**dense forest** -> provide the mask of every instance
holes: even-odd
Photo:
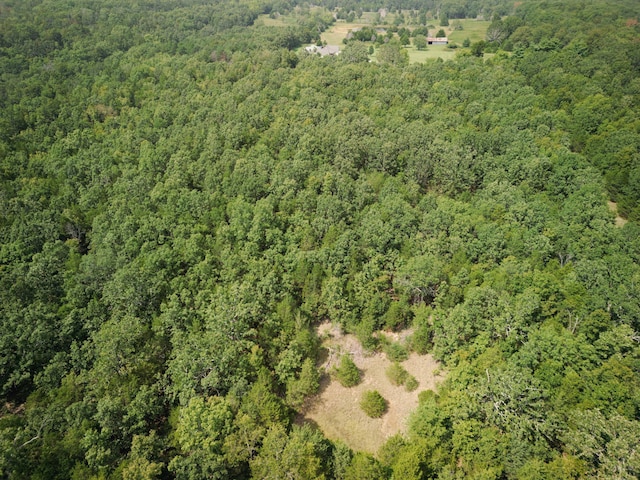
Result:
[[[640,6],[636,0],[442,0],[320,2],[324,9],[293,0],[2,0],[0,8],[0,479],[516,479],[639,478],[640,470]],[[329,319],[373,351],[381,347],[377,331],[413,328],[409,348],[441,360],[447,377],[436,392],[424,392],[405,435],[392,437],[379,452],[356,452],[293,420],[307,397],[318,389],[316,324]],[[493,21],[485,42],[459,51],[454,60],[411,63],[369,59],[355,40],[339,56],[319,58],[300,49],[332,24],[335,7],[373,11],[382,7],[420,10],[429,19],[480,15]],[[296,20],[287,26],[270,26],[256,19],[276,12]]]

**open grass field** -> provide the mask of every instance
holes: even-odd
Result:
[[[289,15],[282,15],[275,18],[271,18],[266,14],[261,14],[255,22],[258,25],[262,24],[266,26],[280,26],[282,27],[291,25],[295,25],[295,18]]]
[[[421,51],[412,46],[407,48],[410,63],[422,63],[429,59],[441,58],[444,60],[453,59],[458,49],[450,49],[445,45],[431,45],[425,50]]]
[[[412,46],[406,48],[409,58],[409,63],[423,63],[429,59],[441,58],[445,60],[453,59],[457,50],[448,49],[443,45],[438,45],[436,46],[429,46],[427,50],[420,51]],[[372,62],[377,62],[377,48],[372,56],[370,56]]]
[[[469,38],[470,42],[476,42],[484,39],[490,22],[481,20],[470,19],[454,20],[461,23],[463,28],[462,30],[453,30],[452,24],[448,27],[443,27],[448,37],[450,42],[455,43],[461,46],[465,39]],[[366,11],[358,22],[348,23],[341,21],[336,22],[333,26],[321,35],[322,40],[328,44],[342,46],[342,41],[351,30],[371,25],[375,18],[375,13]],[[447,60],[454,58],[458,49],[451,49],[444,45],[431,45],[424,51],[420,51],[411,46],[407,48],[410,63],[422,63],[429,59],[440,58]],[[376,54],[374,53],[371,58],[375,63],[376,59]]]
[[[431,59],[441,58],[445,60],[453,59],[459,49],[450,49],[445,45],[430,45],[427,50],[423,50],[421,51],[412,46],[405,47],[409,56],[409,63],[424,63],[426,60]],[[377,48],[373,55],[371,55],[371,59],[373,62],[377,62]]]
[[[463,25],[463,30],[451,30],[451,25],[455,20],[450,20],[450,26],[445,28],[445,31],[450,41],[460,44],[467,38],[473,43],[485,39],[487,30],[491,22],[472,19],[457,20]]]
[[[390,382],[385,373],[391,363],[384,354],[371,354],[365,353],[354,335],[343,335],[338,328],[326,322],[319,329],[319,334],[327,336],[323,344],[327,357],[321,367],[329,370],[339,359],[339,352],[351,354],[355,363],[362,373],[361,383],[355,387],[347,388],[325,375],[321,382],[321,391],[315,398],[310,400],[305,410],[296,421],[300,423],[311,423],[317,425],[329,439],[344,441],[352,449],[373,453],[377,452],[388,438],[398,433],[405,432],[410,414],[418,405],[418,395],[421,390],[434,389],[442,377],[438,374],[440,366],[430,355],[421,355],[413,354],[401,365],[420,382],[417,390],[408,393],[403,386],[395,386]],[[368,390],[377,390],[388,401],[388,411],[380,418],[369,418],[361,409],[359,405],[363,393]]]
[[[342,41],[351,30],[371,25],[371,23],[362,23],[364,22],[356,23],[349,23],[341,21],[338,21],[327,30],[321,34],[321,39],[327,42],[328,45],[343,45]]]
[[[460,46],[467,37],[473,43],[484,39],[490,22],[481,20],[468,19],[452,20],[450,27],[443,27],[450,41]],[[326,31],[321,34],[321,39],[329,45],[343,46],[343,40],[351,30],[373,25],[377,14],[373,12],[364,12],[361,18],[351,23],[339,20]],[[420,51],[411,46],[407,48],[410,63],[422,63],[429,59],[440,58],[447,60],[455,58],[457,50],[448,48],[444,45],[430,45],[426,51]],[[296,21],[293,15],[283,15],[276,18],[271,18],[267,15],[260,15],[256,23],[261,23],[267,26],[283,26],[294,25]],[[464,30],[453,30],[453,22],[460,22]],[[385,20],[388,24],[393,21],[393,15],[389,14]],[[376,62],[376,54],[374,53],[371,58]]]

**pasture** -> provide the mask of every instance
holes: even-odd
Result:
[[[321,34],[321,39],[329,45],[343,45],[342,40],[347,37],[347,36],[350,31],[367,26],[371,26],[371,23],[356,22],[350,23],[342,21],[338,21],[327,30]],[[363,20],[366,21],[363,14]]]
[[[485,39],[487,30],[491,22],[489,21],[470,19],[462,19],[460,20],[450,20],[450,27],[444,27],[450,42],[454,42],[461,45],[467,37],[473,43]],[[461,23],[463,30],[452,30],[452,24],[457,21]]]

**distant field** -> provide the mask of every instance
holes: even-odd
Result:
[[[471,42],[475,42],[486,39],[485,38],[487,30],[491,22],[471,19],[459,20],[463,26],[463,30],[448,30],[452,27],[447,27],[445,30],[450,41],[460,44],[468,37]],[[455,20],[451,20],[450,24],[454,21]]]
[[[445,60],[453,59],[459,49],[450,49],[443,45],[430,45],[427,50],[419,51],[414,46],[406,47],[410,63],[422,63],[429,59],[441,58]],[[377,49],[371,57],[372,61],[377,62]]]
[[[370,24],[373,24],[378,13],[374,12],[363,12],[362,18],[358,19],[359,22]]]
[[[343,46],[343,40],[352,30],[372,25],[377,15],[375,12],[364,12],[361,18],[355,22],[349,23],[339,20],[326,31],[321,34],[321,39],[329,45]],[[490,22],[486,21],[470,19],[454,20],[450,22],[459,21],[462,25],[464,30],[453,30],[452,26],[443,27],[450,41],[460,46],[467,37],[473,43],[484,39]],[[419,63],[431,58],[454,59],[457,49],[450,49],[443,45],[432,45],[425,51],[419,51],[412,46],[407,49],[409,56],[410,63]],[[295,17],[290,15],[283,15],[276,18],[271,18],[267,15],[260,15],[257,21],[267,26],[286,26],[295,24]],[[389,14],[385,22],[389,23],[393,21],[393,15]],[[375,52],[372,58],[375,62],[376,57]]]
[[[282,15],[275,18],[270,18],[268,14],[259,15],[259,16],[255,23],[256,24],[262,24],[266,26],[282,26],[282,27],[295,24],[295,20],[292,16],[286,15]]]
[[[451,27],[444,27],[446,33],[450,41],[461,45],[467,37],[473,43],[484,39],[490,22],[471,19],[458,20],[463,25],[463,30],[452,30]],[[370,25],[375,18],[376,14],[372,12],[365,12],[359,22],[349,23],[338,21],[329,29],[321,35],[322,40],[331,45],[342,45],[342,41],[346,37],[350,30]],[[406,48],[408,50],[410,63],[418,63],[423,62],[428,59],[439,58],[446,60],[454,58],[457,50],[448,48],[444,45],[432,45],[425,51],[419,51],[413,47]],[[375,52],[372,58],[375,62],[376,57]],[[387,20],[388,22],[391,15],[388,15]]]
[[[431,45],[424,51],[418,51],[414,46],[407,48],[410,63],[421,63],[428,59],[441,58],[444,60],[453,59],[456,53],[457,49],[450,49],[443,45]]]
[[[371,25],[371,23],[349,23],[338,21],[326,31],[321,34],[321,39],[331,45],[342,45],[342,41],[351,30]],[[363,21],[366,22],[363,14]]]

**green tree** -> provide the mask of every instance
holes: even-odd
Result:
[[[388,64],[401,67],[408,65],[409,57],[408,59],[408,54],[404,48],[396,41],[391,41],[378,47],[377,59],[380,64]]]
[[[417,50],[426,50],[427,48],[427,39],[425,36],[421,35],[416,35],[413,42]]]
[[[206,400],[200,397],[193,397],[188,404],[180,409],[179,419],[175,431],[175,440],[181,454],[173,458],[169,465],[169,469],[182,477],[194,479],[206,477],[211,478],[227,478],[228,472],[222,449],[224,439],[231,432],[233,416],[230,406],[225,400],[219,397],[210,397]]]
[[[387,408],[387,402],[380,394],[380,393],[374,390],[370,390],[364,392],[361,399],[360,406],[363,411],[371,418],[379,418],[386,412]]]
[[[391,382],[393,384],[397,386],[404,385],[408,377],[408,373],[398,362],[394,362],[387,368],[386,373],[387,377]]]
[[[340,358],[339,364],[334,371],[335,376],[343,387],[353,387],[360,383],[361,377],[361,373],[360,371],[352,359],[350,355],[342,355]]]
[[[359,41],[355,40],[348,43],[345,47],[340,53],[340,60],[349,63],[357,63],[368,62],[369,58],[370,50],[364,42]]]
[[[408,392],[412,392],[416,390],[419,386],[419,383],[415,377],[411,375],[408,375],[405,381],[405,388]]]
[[[592,468],[592,473],[603,478],[618,478],[629,479],[637,477],[640,472],[640,454],[635,447],[640,434],[640,427],[637,422],[615,414],[608,418],[595,409],[585,411],[576,411],[570,419],[572,428],[566,432],[565,440],[570,452],[578,457],[586,460]]]
[[[484,51],[487,44],[483,41],[479,41],[471,44],[471,54],[477,57],[481,57],[484,55]]]
[[[344,480],[383,480],[389,478],[389,476],[383,466],[372,456],[368,454],[359,452],[355,454],[351,463],[347,468],[344,475]]]
[[[325,463],[328,452],[328,445],[319,432],[313,430],[307,425],[301,427],[295,426],[288,435],[282,425],[276,425],[268,431],[258,455],[250,462],[253,478],[270,479],[277,479],[288,478],[296,480],[321,480],[325,478]]]
[[[320,375],[314,361],[308,357],[303,363],[298,377],[289,381],[287,384],[287,391],[286,396],[288,405],[294,408],[298,408],[303,405],[305,398],[318,392]]]

